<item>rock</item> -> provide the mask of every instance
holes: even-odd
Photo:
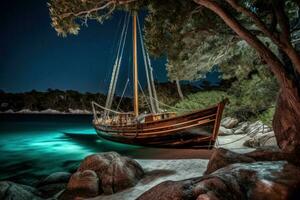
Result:
[[[244,142],[244,146],[256,148],[259,147],[267,147],[269,146],[278,148],[276,139],[273,131],[269,131],[271,132],[264,133],[260,132],[261,133],[255,133],[257,134],[253,136],[249,139]]]
[[[245,132],[247,135],[248,133],[250,137],[254,137],[256,134],[261,133],[266,133],[272,131],[272,129],[266,125],[265,125],[260,121],[256,121],[256,122],[251,124],[246,128]]]
[[[220,126],[219,131],[219,135],[221,136],[232,135],[234,133],[232,129],[228,129],[224,127]]]
[[[81,160],[68,160],[62,163],[64,164],[62,165],[64,169],[65,169],[69,172],[71,173],[75,173],[77,170],[81,162]]]
[[[3,200],[41,200],[41,199],[39,191],[32,187],[24,185],[18,184],[8,181],[1,181],[0,184],[0,199]]]
[[[94,197],[100,194],[99,187],[99,180],[96,173],[94,171],[90,170],[86,170],[82,171],[79,171],[75,173],[71,176],[70,180],[67,186],[67,190],[63,193],[61,199],[73,199],[76,197],[81,197],[85,198]]]
[[[211,157],[207,166],[207,168],[204,174],[209,174],[219,169],[235,163],[249,163],[259,161],[287,161],[295,165],[300,166],[300,158],[298,158],[298,156],[294,154],[281,152],[278,148],[270,147],[264,147],[248,153],[242,154],[234,152],[231,151],[227,149],[221,148],[214,149],[214,151]]]
[[[264,147],[262,148],[258,148],[257,150],[244,154],[243,155],[251,158],[257,161],[287,161],[297,166],[300,166],[300,158],[298,155],[290,153],[283,152],[278,149],[279,148]]]
[[[235,163],[248,163],[255,162],[255,160],[242,154],[237,153],[221,148],[217,148],[219,149],[214,149],[214,151],[210,159],[205,172],[204,173],[205,175],[213,172],[228,165]]]
[[[99,179],[101,188],[104,194],[111,194],[135,185],[143,177],[144,173],[142,168],[135,160],[125,157],[121,156],[115,152],[109,152],[105,153],[94,154],[85,158],[78,169],[78,173],[87,170],[91,170],[95,171]]]
[[[234,128],[234,134],[245,134],[247,127],[248,129],[249,123],[247,122],[242,122],[238,124],[236,128]]]
[[[300,195],[300,168],[285,161],[268,161],[264,162],[240,163],[232,164],[226,167],[220,169],[209,175],[203,176],[181,181],[168,181],[161,183],[142,194],[138,199],[142,200],[157,199],[155,200],[175,199],[177,200],[192,199],[228,200],[226,199],[238,200],[242,199],[246,200],[259,200],[270,199],[274,200],[295,199]]]
[[[71,173],[65,172],[57,172],[53,173],[47,177],[39,183],[39,186],[47,185],[57,183],[68,183],[69,180],[71,176]]]
[[[41,192],[43,197],[46,198],[52,197],[52,196],[65,189],[69,180],[71,176],[71,174],[67,172],[57,172],[50,175],[43,180],[39,183],[37,189]]]
[[[46,185],[36,188],[41,192],[41,196],[44,198],[48,198],[52,197],[62,191],[66,189],[67,183],[57,183],[55,184]]]
[[[238,123],[239,122],[238,119],[229,117],[225,117],[227,118],[222,119],[221,124],[221,126],[226,127],[224,128],[230,129],[234,128]]]

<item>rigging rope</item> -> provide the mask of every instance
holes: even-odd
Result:
[[[116,76],[117,65],[119,58],[120,51],[122,42],[124,37],[125,26],[126,22],[125,24],[127,18],[127,14],[124,19],[124,22],[120,38],[116,57],[114,64],[112,73],[111,78],[111,79],[108,92],[106,102],[105,107],[109,108],[111,107],[110,105],[112,97],[112,89],[114,85],[115,76]]]
[[[154,81],[153,73],[153,69],[151,63],[150,56],[149,58],[149,54],[150,53],[146,52],[148,62],[150,73],[150,82],[152,87],[154,98],[154,99],[158,100],[157,94]],[[155,100],[155,105],[157,110],[159,111],[159,105]]]
[[[139,81],[138,80],[138,84],[140,88],[145,99],[147,105],[150,111],[151,111],[151,107],[148,101],[147,102],[147,97],[144,92],[142,87]]]
[[[117,111],[119,108],[121,103],[127,89],[127,88],[129,81],[129,77],[127,80],[123,91],[119,102],[117,106]]]
[[[141,30],[139,20],[139,18],[137,18],[138,28],[139,34],[141,45],[142,51],[144,62],[144,67],[145,69],[147,82],[148,90],[150,98],[150,102],[151,108],[150,106],[150,111],[154,113],[157,113],[157,110],[156,110],[154,102],[152,98],[153,98],[153,92],[150,81],[149,68],[147,59],[144,46]]]
[[[115,93],[116,86],[119,74],[121,63],[123,56],[124,49],[126,41],[127,35],[128,26],[129,22],[129,17],[128,20],[126,28],[125,33],[125,34],[122,46],[122,51],[121,49],[120,57],[118,63],[116,75],[113,88],[112,92],[112,96],[110,106],[110,108],[113,100],[113,97]]]
[[[125,45],[127,36],[127,33],[129,21],[129,15],[126,15],[125,20],[124,18],[124,23],[120,39],[118,49],[116,58],[115,63],[113,69],[111,80],[108,93],[105,107],[110,109],[112,105],[114,95],[116,87],[118,75],[119,75],[119,72],[122,59]],[[106,113],[107,115],[107,112]]]

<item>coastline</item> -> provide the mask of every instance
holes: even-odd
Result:
[[[52,109],[48,109],[40,111],[32,111],[28,109],[24,109],[19,111],[15,111],[9,110],[0,112],[0,114],[26,114],[37,114],[37,115],[41,114],[58,115],[92,115],[92,113],[91,111],[83,110],[72,110],[68,112],[63,112]]]

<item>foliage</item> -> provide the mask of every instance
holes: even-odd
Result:
[[[260,114],[258,115],[258,119],[264,123],[265,124],[271,127],[272,126],[272,122],[275,111],[275,105],[274,105],[268,109]]]
[[[176,84],[174,83],[169,82],[165,83],[162,83],[156,84],[157,98],[158,96],[159,103],[159,107],[164,110],[167,110],[171,108],[168,106],[173,106],[180,101],[180,98],[177,91]],[[150,101],[147,97],[148,95],[148,91],[149,90],[145,89],[145,93],[146,97],[144,95],[140,95],[139,98],[139,103],[141,111],[149,111],[149,106],[146,101],[146,100]],[[193,86],[189,84],[183,84],[182,87],[186,94],[191,94],[195,93],[199,91],[199,88]]]
[[[194,94],[192,94],[188,95],[185,99],[175,104],[174,108],[173,108],[168,111],[172,111],[182,113],[193,110],[206,108],[209,106],[215,105],[216,104],[225,98],[228,97],[227,93],[222,91],[213,90],[211,91],[201,91]]]
[[[235,82],[231,88],[229,89],[228,94],[231,98],[231,103],[229,106],[227,114],[234,116],[242,120],[247,120],[252,118],[256,118],[264,111],[268,109],[273,106],[276,101],[277,92],[278,90],[278,86],[274,78],[269,76],[268,77],[258,74],[256,74],[251,77],[251,79],[239,81]]]
[[[133,10],[138,8],[144,4],[143,0],[138,1],[134,0],[117,0],[119,1],[111,0],[50,0],[48,4],[52,27],[55,29],[59,36],[63,36],[64,38],[67,34],[71,34],[78,35],[81,26],[87,26],[89,20],[95,20],[102,24],[105,20],[109,19],[115,9]]]
[[[98,102],[100,104],[104,105],[105,103],[106,96],[102,94],[98,93],[94,94],[88,93],[83,94],[76,91],[70,90],[65,91],[57,90],[52,90],[50,89],[46,92],[38,92],[34,90],[30,92],[13,94],[14,93],[0,93],[0,111],[5,111],[10,109],[14,111],[18,111],[24,109],[29,109],[33,111],[39,111],[48,109],[52,109],[64,112],[68,112],[69,108],[73,109],[90,110],[91,112],[91,102],[94,101]],[[121,109],[128,111],[132,109],[132,102],[130,98],[126,98],[122,100]],[[116,97],[114,103],[115,108],[120,99],[119,97]]]
[[[191,1],[185,1],[175,0],[174,2],[166,1],[162,4],[156,1],[151,1],[149,5],[149,14],[146,19],[145,28],[145,37],[147,46],[151,53],[156,56],[167,55],[168,61],[166,65],[170,81],[178,78],[181,80],[193,80],[205,77],[206,73],[211,70],[214,65],[219,65],[223,75],[223,79],[228,79],[237,78],[239,79],[247,77],[249,73],[264,65],[261,60],[256,51],[240,38],[235,35],[224,23],[220,18],[210,11],[205,9],[200,9]],[[274,44],[266,37],[258,36],[261,41],[275,53],[277,53]],[[244,23],[246,27],[252,25],[247,18],[237,13],[233,12],[240,21]],[[256,31],[255,27],[252,27],[254,33]],[[168,9],[172,3],[172,9]]]
[[[190,94],[183,100],[176,103],[174,107],[171,111],[185,112],[189,110],[201,109],[215,104],[219,102],[224,98],[228,98],[230,102],[226,107],[224,115],[228,116],[235,117],[243,121],[260,119],[269,124],[270,124],[272,118],[274,113],[272,109],[274,110],[274,106],[276,99],[278,88],[278,86],[274,78],[270,76],[266,76],[260,73],[252,75],[249,79],[235,82],[229,90],[225,91],[216,90],[206,91],[201,91],[194,94]]]

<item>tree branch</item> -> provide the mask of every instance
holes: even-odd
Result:
[[[247,16],[251,19],[252,19],[256,26],[268,37],[278,46],[281,48],[283,47],[283,45],[280,41],[278,37],[271,32],[267,27],[259,18],[256,14],[245,8],[241,6],[234,0],[226,0],[234,9],[243,14]]]
[[[260,28],[262,32],[266,34],[274,43],[275,44],[286,53],[293,63],[297,72],[300,73],[300,57],[299,55],[292,45],[290,41],[290,30],[289,21],[285,13],[284,9],[285,5],[284,6],[284,1],[272,1],[272,3],[275,14],[277,21],[280,26],[281,30],[280,36],[279,38],[274,35],[265,25],[259,18],[257,15],[245,8],[239,5],[236,1],[237,0],[226,0],[233,8],[251,18],[258,28]]]
[[[117,5],[121,5],[130,3],[138,0],[105,0],[100,6],[87,10],[81,11],[76,13],[72,12],[69,12],[61,15],[60,18],[63,19],[70,16],[78,17],[83,15],[86,16],[90,15],[90,14],[98,11],[103,10],[112,5],[114,5],[114,8]]]
[[[271,70],[275,75],[279,81],[279,83],[284,83],[288,84],[286,81],[286,73],[284,69],[283,65],[281,62],[272,51],[263,44],[258,38],[253,35],[234,18],[222,8],[219,4],[212,0],[193,0],[197,3],[211,10],[215,13],[220,17],[221,17],[224,22],[252,47],[257,50],[259,54],[265,61],[269,66]]]
[[[280,37],[281,40],[285,43],[290,43],[290,30],[289,21],[284,11],[284,6],[285,6],[283,2],[279,1],[273,2],[272,0],[273,9],[274,7],[276,17],[281,30]]]

